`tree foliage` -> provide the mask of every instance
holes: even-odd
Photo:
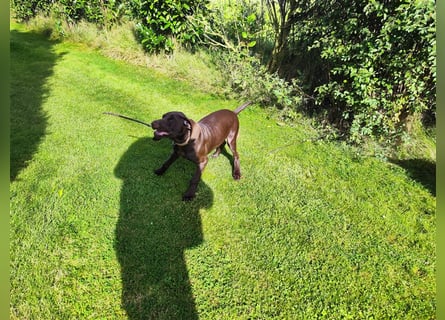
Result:
[[[256,38],[261,29],[264,22],[257,14],[257,7],[246,0],[241,0],[234,2],[230,2],[227,4],[221,4],[216,2],[209,4],[208,11],[205,16],[194,17],[193,22],[203,27],[203,33],[200,39],[202,44],[212,47],[218,48],[222,48],[236,54],[238,54],[256,45]]]
[[[12,0],[11,5],[18,20],[26,21],[40,13],[45,15],[54,14],[60,18],[65,20],[70,23],[74,24],[82,20],[97,24],[99,27],[103,27],[107,24],[117,23],[124,14],[124,1],[116,0],[109,0],[107,1],[101,0],[18,0]]]
[[[280,17],[278,37],[291,25],[291,30],[285,34],[285,44],[283,49],[283,39],[277,39],[274,51],[285,54],[281,57],[272,56],[271,71],[278,71],[283,77],[292,78],[297,75],[289,70],[299,70],[311,95],[316,96],[316,103],[306,106],[310,110],[324,113],[326,118],[354,141],[359,141],[363,136],[384,137],[394,137],[404,130],[407,120],[418,115],[426,114],[435,115],[436,52],[435,33],[435,2],[431,0],[407,1],[403,0],[363,1],[330,0],[316,1],[309,6],[296,6],[295,0],[270,0],[268,10],[273,12],[276,3],[287,10]]]
[[[188,23],[189,15],[202,14],[206,11],[207,0],[82,0],[12,0],[12,6],[17,17],[21,20],[27,21],[39,13],[47,14],[52,13],[70,23],[76,23],[82,20],[94,23],[101,27],[108,24],[119,23],[122,16],[126,16],[136,21],[136,34],[143,47],[149,52],[172,51],[174,47],[174,38],[184,45],[196,43],[197,35],[200,34],[199,27]]]
[[[191,25],[188,21],[190,16],[201,14],[206,11],[207,0],[152,0],[148,1],[142,0],[130,1],[131,12],[134,18],[140,22],[137,25],[137,34],[142,44],[147,51],[152,52],[163,50],[167,52],[173,50],[174,46],[173,38],[186,45],[195,43],[199,34],[201,34],[200,27],[196,25]]]
[[[221,72],[223,83],[223,90],[227,96],[241,98],[245,100],[252,100],[263,106],[275,107],[281,109],[286,110],[288,117],[295,115],[294,108],[301,103],[303,93],[297,81],[285,81],[276,74],[268,72],[266,66],[262,64],[262,60],[256,54],[256,47],[261,45],[267,33],[264,11],[259,9],[257,2],[246,0],[233,1],[221,3],[217,1],[211,3],[206,16],[194,17],[192,22],[201,25],[204,31],[200,39],[201,44],[211,49],[214,57],[213,62]]]

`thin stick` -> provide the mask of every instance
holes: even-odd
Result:
[[[142,124],[151,128],[151,125],[142,121],[136,119],[123,115],[115,113],[109,112],[104,112],[103,114],[111,115],[115,116],[132,121]]]

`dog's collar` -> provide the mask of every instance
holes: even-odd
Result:
[[[196,140],[199,136],[201,131],[200,126],[193,121],[194,120],[189,119],[188,122],[190,123],[190,127],[188,130],[187,134],[187,138],[183,142],[177,143],[179,142],[174,142],[175,145],[181,147],[185,146],[192,140]]]

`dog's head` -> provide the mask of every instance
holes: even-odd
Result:
[[[181,112],[168,112],[162,116],[162,119],[157,120],[153,121],[151,125],[154,130],[154,140],[159,140],[165,137],[171,139],[175,141],[181,141],[188,134],[191,129],[191,124],[187,117]]]

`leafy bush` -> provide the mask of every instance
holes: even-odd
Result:
[[[27,21],[32,18],[36,16],[39,12],[47,12],[51,6],[52,2],[51,1],[35,0],[28,1],[24,0],[11,0],[11,7],[16,18],[21,21]]]
[[[97,0],[61,0],[57,1],[51,0],[33,0],[29,1],[23,0],[13,0],[12,7],[16,17],[22,21],[27,21],[40,13],[47,15],[54,14],[60,19],[72,24],[74,24],[82,20],[94,23],[101,27],[118,22],[124,14],[124,3],[119,0],[111,0],[107,1]]]
[[[221,3],[215,2],[210,4],[206,15],[198,17],[202,19],[199,23],[203,29],[201,41],[204,45],[223,49],[235,52],[239,52],[245,49],[253,48],[256,44],[256,39],[261,31],[263,22],[261,17],[258,13],[258,9],[253,3],[243,0],[235,2]]]
[[[251,100],[263,106],[275,107],[281,109],[295,110],[301,105],[303,97],[303,93],[297,81],[288,82],[280,78],[278,75],[269,73],[264,65],[261,64],[259,59],[248,55],[246,51],[239,53],[228,51],[214,52],[214,62],[220,70],[223,78],[223,84],[226,94],[230,97],[240,98],[246,100]]]
[[[257,4],[253,2],[243,0],[235,2],[214,2],[209,5],[209,11],[206,16],[200,16],[202,20],[197,23],[203,27],[203,33],[200,39],[202,44],[208,47],[214,58],[214,63],[220,71],[223,78],[223,86],[228,96],[254,101],[260,105],[274,107],[281,109],[295,110],[302,102],[302,92],[296,80],[288,82],[281,78],[276,74],[271,74],[261,62],[261,56],[255,54],[255,48],[259,40],[263,38],[264,17]],[[197,16],[192,21],[197,21]]]
[[[311,61],[318,64],[318,70],[327,69],[326,82],[315,86],[316,108],[323,110],[331,121],[342,131],[347,133],[352,141],[359,142],[363,137],[394,138],[407,128],[407,122],[426,112],[435,115],[435,84],[436,80],[435,47],[435,5],[433,0],[411,1],[390,1],[348,2],[340,0],[334,2],[345,10],[332,10],[332,1],[320,2],[311,18],[301,22],[294,30],[297,41],[295,48],[318,54],[319,58]]]
[[[144,48],[149,52],[156,52],[162,50],[169,52],[174,49],[174,38],[184,45],[194,44],[200,32],[198,26],[188,23],[188,17],[195,14],[201,14],[205,11],[207,0],[156,0],[152,1],[138,0],[134,1],[126,0],[111,0],[107,1],[99,0],[33,0],[29,1],[23,0],[13,0],[12,7],[18,20],[26,21],[40,13],[48,15],[53,14],[63,21],[73,24],[83,21],[95,23],[98,27],[110,26],[120,22],[124,15],[136,20],[136,35]]]
[[[206,9],[207,0],[158,0],[148,1],[139,0],[129,2],[133,18],[139,21],[136,28],[136,32],[139,39],[144,48],[149,52],[156,52],[162,50],[168,52],[174,50],[174,43],[171,38],[175,38],[182,44],[187,45],[195,43],[200,32],[199,27],[188,23],[188,17],[197,14],[202,14]]]

